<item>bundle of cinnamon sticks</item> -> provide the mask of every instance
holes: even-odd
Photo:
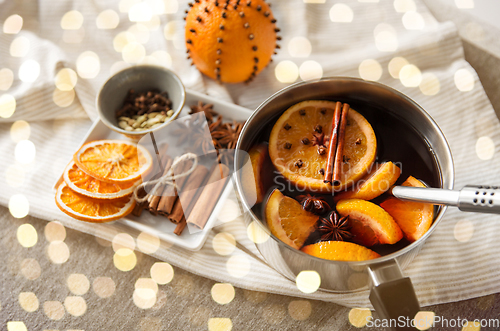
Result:
[[[346,125],[347,123],[347,116],[350,108],[349,104],[345,103],[337,102],[332,120],[331,132],[330,136],[326,169],[325,168],[324,182],[336,186],[340,184],[340,175],[342,167]]]
[[[180,236],[188,223],[198,229],[203,229],[217,202],[223,190],[228,179],[229,171],[228,167],[222,164],[217,163],[209,169],[205,165],[198,164],[190,174],[184,177],[178,178],[175,182],[177,189],[170,185],[164,185],[160,187],[154,195],[151,195],[147,202],[137,206],[134,215],[139,216],[145,208],[152,214],[166,217],[172,222],[177,224],[174,233]],[[176,165],[175,169],[172,169],[173,174],[181,174],[192,168],[193,164],[191,159]],[[165,162],[165,166],[162,176],[166,175],[169,171],[172,165],[172,161],[169,157]]]

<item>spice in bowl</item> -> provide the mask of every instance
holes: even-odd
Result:
[[[148,129],[154,128],[159,126],[173,116],[174,112],[171,108],[172,102],[168,97],[168,93],[164,91],[162,92],[156,89],[144,92],[136,92],[130,88],[121,108],[117,110],[116,115],[119,127],[127,131],[142,131]]]

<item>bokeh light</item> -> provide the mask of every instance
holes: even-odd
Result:
[[[315,271],[311,270],[302,270],[296,277],[296,285],[299,290],[304,293],[312,293],[316,292],[319,288],[321,283],[321,278],[319,274]]]
[[[375,27],[374,32],[375,43],[378,50],[382,52],[389,52],[396,51],[398,47],[398,42],[396,30],[395,31],[394,27],[386,23],[380,23]]]
[[[235,290],[234,288],[231,284],[227,283],[219,284],[221,283],[217,284],[214,284],[211,290],[211,295],[213,300],[219,304],[224,305],[229,303],[234,299],[235,295]]]
[[[131,26],[127,31],[133,35],[134,39],[133,40],[137,42],[142,44],[146,44],[149,41],[150,37],[150,32],[148,28],[148,27],[143,24],[138,23]]]
[[[407,64],[409,65],[405,65],[400,71],[399,74],[399,78],[402,84],[407,87],[415,87],[419,86],[422,81],[422,75],[420,69],[416,66],[412,64]]]
[[[152,254],[156,252],[159,248],[160,246],[160,240],[158,236],[154,234],[151,234],[146,232],[142,232],[138,235],[137,240],[137,247],[144,253],[148,254]]]
[[[28,331],[26,326],[25,326],[24,322],[20,321],[8,321],[7,324],[7,331]]]
[[[288,308],[288,312],[291,318],[295,320],[301,321],[305,320],[309,318],[312,312],[312,306],[310,301],[306,300],[294,300],[289,303]]]
[[[100,70],[100,61],[99,56],[95,53],[91,51],[85,51],[78,56],[76,64],[77,68],[77,72],[79,76],[86,79],[90,79],[95,78],[99,74]]]
[[[52,97],[54,103],[58,106],[62,108],[68,107],[69,106],[73,103],[76,96],[76,94],[74,90],[69,90],[63,91],[57,88],[55,88]]]
[[[288,50],[289,54],[293,57],[308,57],[311,53],[312,47],[310,41],[305,37],[294,37],[289,41],[288,46]]]
[[[208,330],[211,331],[231,331],[233,326],[232,322],[230,318],[210,318],[208,321]]]
[[[64,302],[64,306],[67,312],[72,315],[77,317],[80,316],[84,315],[87,309],[87,307],[85,299],[79,296],[67,296]]]
[[[28,312],[32,312],[36,311],[39,307],[39,303],[38,299],[34,293],[32,292],[21,292],[18,297],[18,300],[20,305],[24,310]]]
[[[4,94],[0,96],[0,117],[5,118],[7,118],[11,117],[14,113],[16,109],[16,101],[14,97],[12,95],[8,94]]]
[[[135,289],[133,295],[133,301],[136,306],[142,309],[148,309],[154,306],[156,302],[158,289],[157,283],[150,279],[141,278],[136,281],[135,285]]]
[[[135,36],[131,33],[127,31],[122,31],[115,36],[113,40],[113,46],[116,52],[122,52],[125,47],[128,43],[136,41]]]
[[[437,76],[432,73],[424,73],[422,76],[422,80],[419,86],[420,89],[423,94],[426,95],[430,96],[438,94],[440,91],[440,82]]]
[[[97,28],[102,29],[114,29],[119,25],[120,21],[119,15],[113,10],[112,9],[108,9],[103,11],[97,16],[96,20],[96,24]]]
[[[61,302],[57,301],[45,301],[43,305],[43,310],[47,317],[53,320],[59,320],[63,318],[65,314],[65,311],[63,306]]]
[[[12,216],[16,218],[23,218],[28,215],[29,211],[29,202],[27,198],[22,194],[15,194],[10,197],[8,207],[9,205],[9,210]],[[29,246],[24,246],[27,247],[31,247]],[[31,225],[28,226],[32,227]]]
[[[69,275],[66,281],[68,288],[71,292],[72,293],[76,295],[83,295],[88,292],[88,291],[90,287],[90,283],[86,276],[83,274],[73,274]]]
[[[233,235],[227,232],[223,232],[216,234],[212,240],[212,246],[215,252],[223,256],[229,255],[233,253],[236,247],[236,241]]]
[[[172,59],[170,55],[170,54],[165,51],[160,50],[152,53],[151,56],[152,57],[155,59],[156,59],[158,65],[166,67],[172,67]]]
[[[419,311],[415,316],[414,318],[416,329],[421,330],[426,330],[430,329],[433,325],[433,322],[435,317],[435,313],[431,311]]]
[[[10,49],[9,51],[11,56],[14,57],[23,57],[27,55],[30,49],[30,43],[29,39],[23,36],[22,36],[15,38],[10,45]]]
[[[299,74],[301,79],[305,81],[307,80],[320,79],[323,75],[323,69],[320,63],[317,62],[312,60],[309,60],[302,63],[299,68]]]
[[[414,11],[408,11],[403,15],[402,20],[403,24],[406,29],[411,30],[422,30],[425,26],[425,22],[422,16],[418,12]]]
[[[469,70],[465,69],[458,69],[454,75],[454,82],[456,86],[459,91],[465,92],[473,90],[475,84],[474,79],[474,77]]]
[[[128,248],[119,248],[115,253],[113,257],[113,261],[115,266],[118,270],[126,272],[131,270],[135,267],[137,262],[137,258],[134,251]]]
[[[458,221],[455,225],[454,230],[454,237],[457,241],[462,242],[468,242],[473,237],[474,231],[474,226],[473,224],[470,220],[464,219]]]
[[[395,58],[391,59],[388,65],[388,70],[391,76],[396,79],[399,79],[399,75],[400,71],[404,66],[409,64],[409,63],[405,58],[401,57],[393,57]]]
[[[382,67],[379,63],[379,62],[373,59],[367,59],[362,61],[358,68],[358,71],[361,78],[365,80],[373,81],[377,81],[381,78],[383,71]]]
[[[14,153],[16,161],[23,164],[28,164],[32,162],[35,158],[36,156],[36,148],[34,144],[34,143],[29,140],[20,140],[16,145]]]
[[[478,158],[485,161],[493,158],[495,151],[495,144],[493,140],[489,137],[487,136],[483,136],[479,138],[478,139],[475,146],[476,152],[476,154]]]
[[[134,238],[129,234],[127,233],[120,233],[116,235],[115,235],[112,241],[112,245],[114,252],[116,252],[120,249],[123,248],[127,248],[131,250],[134,250],[136,246]]]
[[[65,13],[62,18],[60,24],[61,28],[64,30],[77,30],[81,28],[83,23],[84,19],[83,15],[78,11],[76,10],[72,10],[70,11]]]
[[[46,224],[44,232],[47,241],[51,242],[58,241],[64,241],[66,237],[66,230],[64,226],[60,223],[56,221],[53,221]]]
[[[26,279],[30,280],[34,280],[41,276],[41,268],[39,264],[35,259],[30,258],[28,259],[24,259],[20,264],[20,269],[21,273]]]
[[[154,263],[150,270],[150,274],[152,279],[158,284],[163,285],[167,284],[171,282],[174,276],[174,270],[172,266],[168,263],[164,262],[158,262]]]
[[[55,84],[58,89],[62,91],[68,91],[72,90],[76,86],[78,78],[77,73],[73,70],[69,68],[64,68],[60,70],[59,70],[55,78]]]
[[[18,241],[22,246],[26,248],[32,247],[37,244],[38,237],[36,229],[30,224],[26,223],[18,227],[17,232],[17,237]]]
[[[10,134],[12,141],[17,143],[18,142],[22,140],[28,140],[31,132],[31,129],[29,123],[23,120],[18,120],[13,123],[10,129]]]
[[[178,9],[178,0],[170,0],[168,1],[164,1],[164,14],[173,14],[177,13]]]
[[[0,90],[4,90],[5,91],[9,89],[12,85],[14,78],[14,76],[13,71],[7,68],[2,68],[4,69],[0,69]]]
[[[412,0],[394,0],[394,2],[393,4],[396,11],[396,12],[403,13],[410,11],[416,11],[416,5],[414,1]]]
[[[47,253],[52,263],[57,264],[61,264],[66,263],[70,256],[70,251],[68,247],[64,242],[59,241],[55,241],[50,243],[47,249]]]
[[[481,329],[481,323],[479,320],[475,320],[473,321],[467,321],[467,323],[463,323],[463,327],[462,327],[461,331],[480,331]]]
[[[147,2],[139,2],[133,5],[132,5],[128,11],[128,16],[130,21],[133,22],[145,22],[151,20],[153,13],[152,9]]]
[[[278,81],[282,83],[292,83],[296,81],[299,75],[299,71],[297,66],[294,62],[287,60],[283,60],[285,61],[280,61],[275,68],[275,75]]]
[[[98,277],[94,279],[92,286],[94,293],[101,298],[106,298],[110,297],[114,294],[116,286],[114,281],[109,277]]]
[[[365,326],[372,317],[371,311],[367,308],[355,308],[351,309],[348,316],[349,316],[349,322],[354,326],[358,328],[361,328]]]
[[[165,24],[164,31],[164,36],[166,40],[168,40],[173,41],[176,35],[177,30],[178,32],[178,27],[182,26],[182,21],[177,21],[173,20],[175,21],[171,21]]]
[[[133,64],[133,63],[137,63],[143,60],[146,55],[146,51],[144,46],[137,42],[129,42],[123,49],[122,53],[122,57],[125,62]]]
[[[37,61],[33,60],[28,60],[21,64],[19,68],[18,75],[22,82],[35,82],[37,79],[40,73],[40,65]]]
[[[247,235],[251,241],[257,244],[266,242],[270,237],[269,233],[265,230],[263,228],[257,221],[252,221],[247,228]]]
[[[3,28],[3,32],[6,34],[15,34],[19,33],[22,28],[23,24],[23,18],[19,15],[15,14],[10,16],[4,21]]]
[[[246,276],[250,271],[251,267],[251,265],[250,261],[247,256],[238,254],[231,256],[226,263],[226,268],[229,274],[234,277],[238,278],[242,278]]]
[[[352,22],[354,14],[352,9],[347,5],[342,3],[338,3],[334,5],[333,5],[329,12],[329,16],[331,21],[334,22],[338,22],[347,23]]]

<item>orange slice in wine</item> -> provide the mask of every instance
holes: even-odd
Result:
[[[331,130],[331,124],[336,102],[318,100],[302,101],[289,108],[282,114],[273,127],[269,141],[269,154],[274,165],[286,178],[300,188],[311,191],[327,193],[333,190],[341,190],[351,185],[366,174],[375,159],[377,146],[375,133],[367,120],[355,110],[350,109],[347,118],[347,124],[345,134],[342,168],[340,174],[340,184],[334,187],[328,183],[324,183],[324,173],[327,162],[327,152]],[[321,154],[318,147],[322,144],[326,147],[325,153]]]
[[[325,241],[314,244],[305,246],[301,250],[306,253],[313,256],[324,259],[340,261],[361,261],[374,259],[380,257],[379,254],[363,246],[353,243],[341,241]]]

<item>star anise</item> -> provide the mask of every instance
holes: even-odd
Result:
[[[239,122],[233,121],[233,123],[224,123],[220,125],[218,129],[213,132],[212,133],[213,138],[217,140],[221,146],[230,149],[234,149],[244,124],[243,122]]]
[[[325,200],[321,197],[313,196],[309,194],[304,194],[306,195],[301,195],[297,196],[297,200],[298,200],[304,210],[311,212],[315,214],[319,215],[323,214],[328,211],[332,209],[331,208]]]
[[[341,217],[339,215],[336,211],[332,211],[325,217],[320,219],[320,223],[319,230],[322,233],[321,240],[326,241],[330,240],[339,241],[344,241],[352,238],[352,234],[350,231],[351,225],[349,220],[349,216]]]
[[[321,134],[314,134],[312,139],[312,143],[314,147],[316,145],[319,146],[324,146],[325,144],[325,137],[324,133],[319,133]]]
[[[213,105],[211,104],[205,104],[205,105],[200,101],[198,101],[198,105],[191,106],[191,110],[188,114],[194,114],[200,112],[204,112],[208,122],[210,123],[213,121],[213,117],[218,115],[218,113],[213,110]]]

